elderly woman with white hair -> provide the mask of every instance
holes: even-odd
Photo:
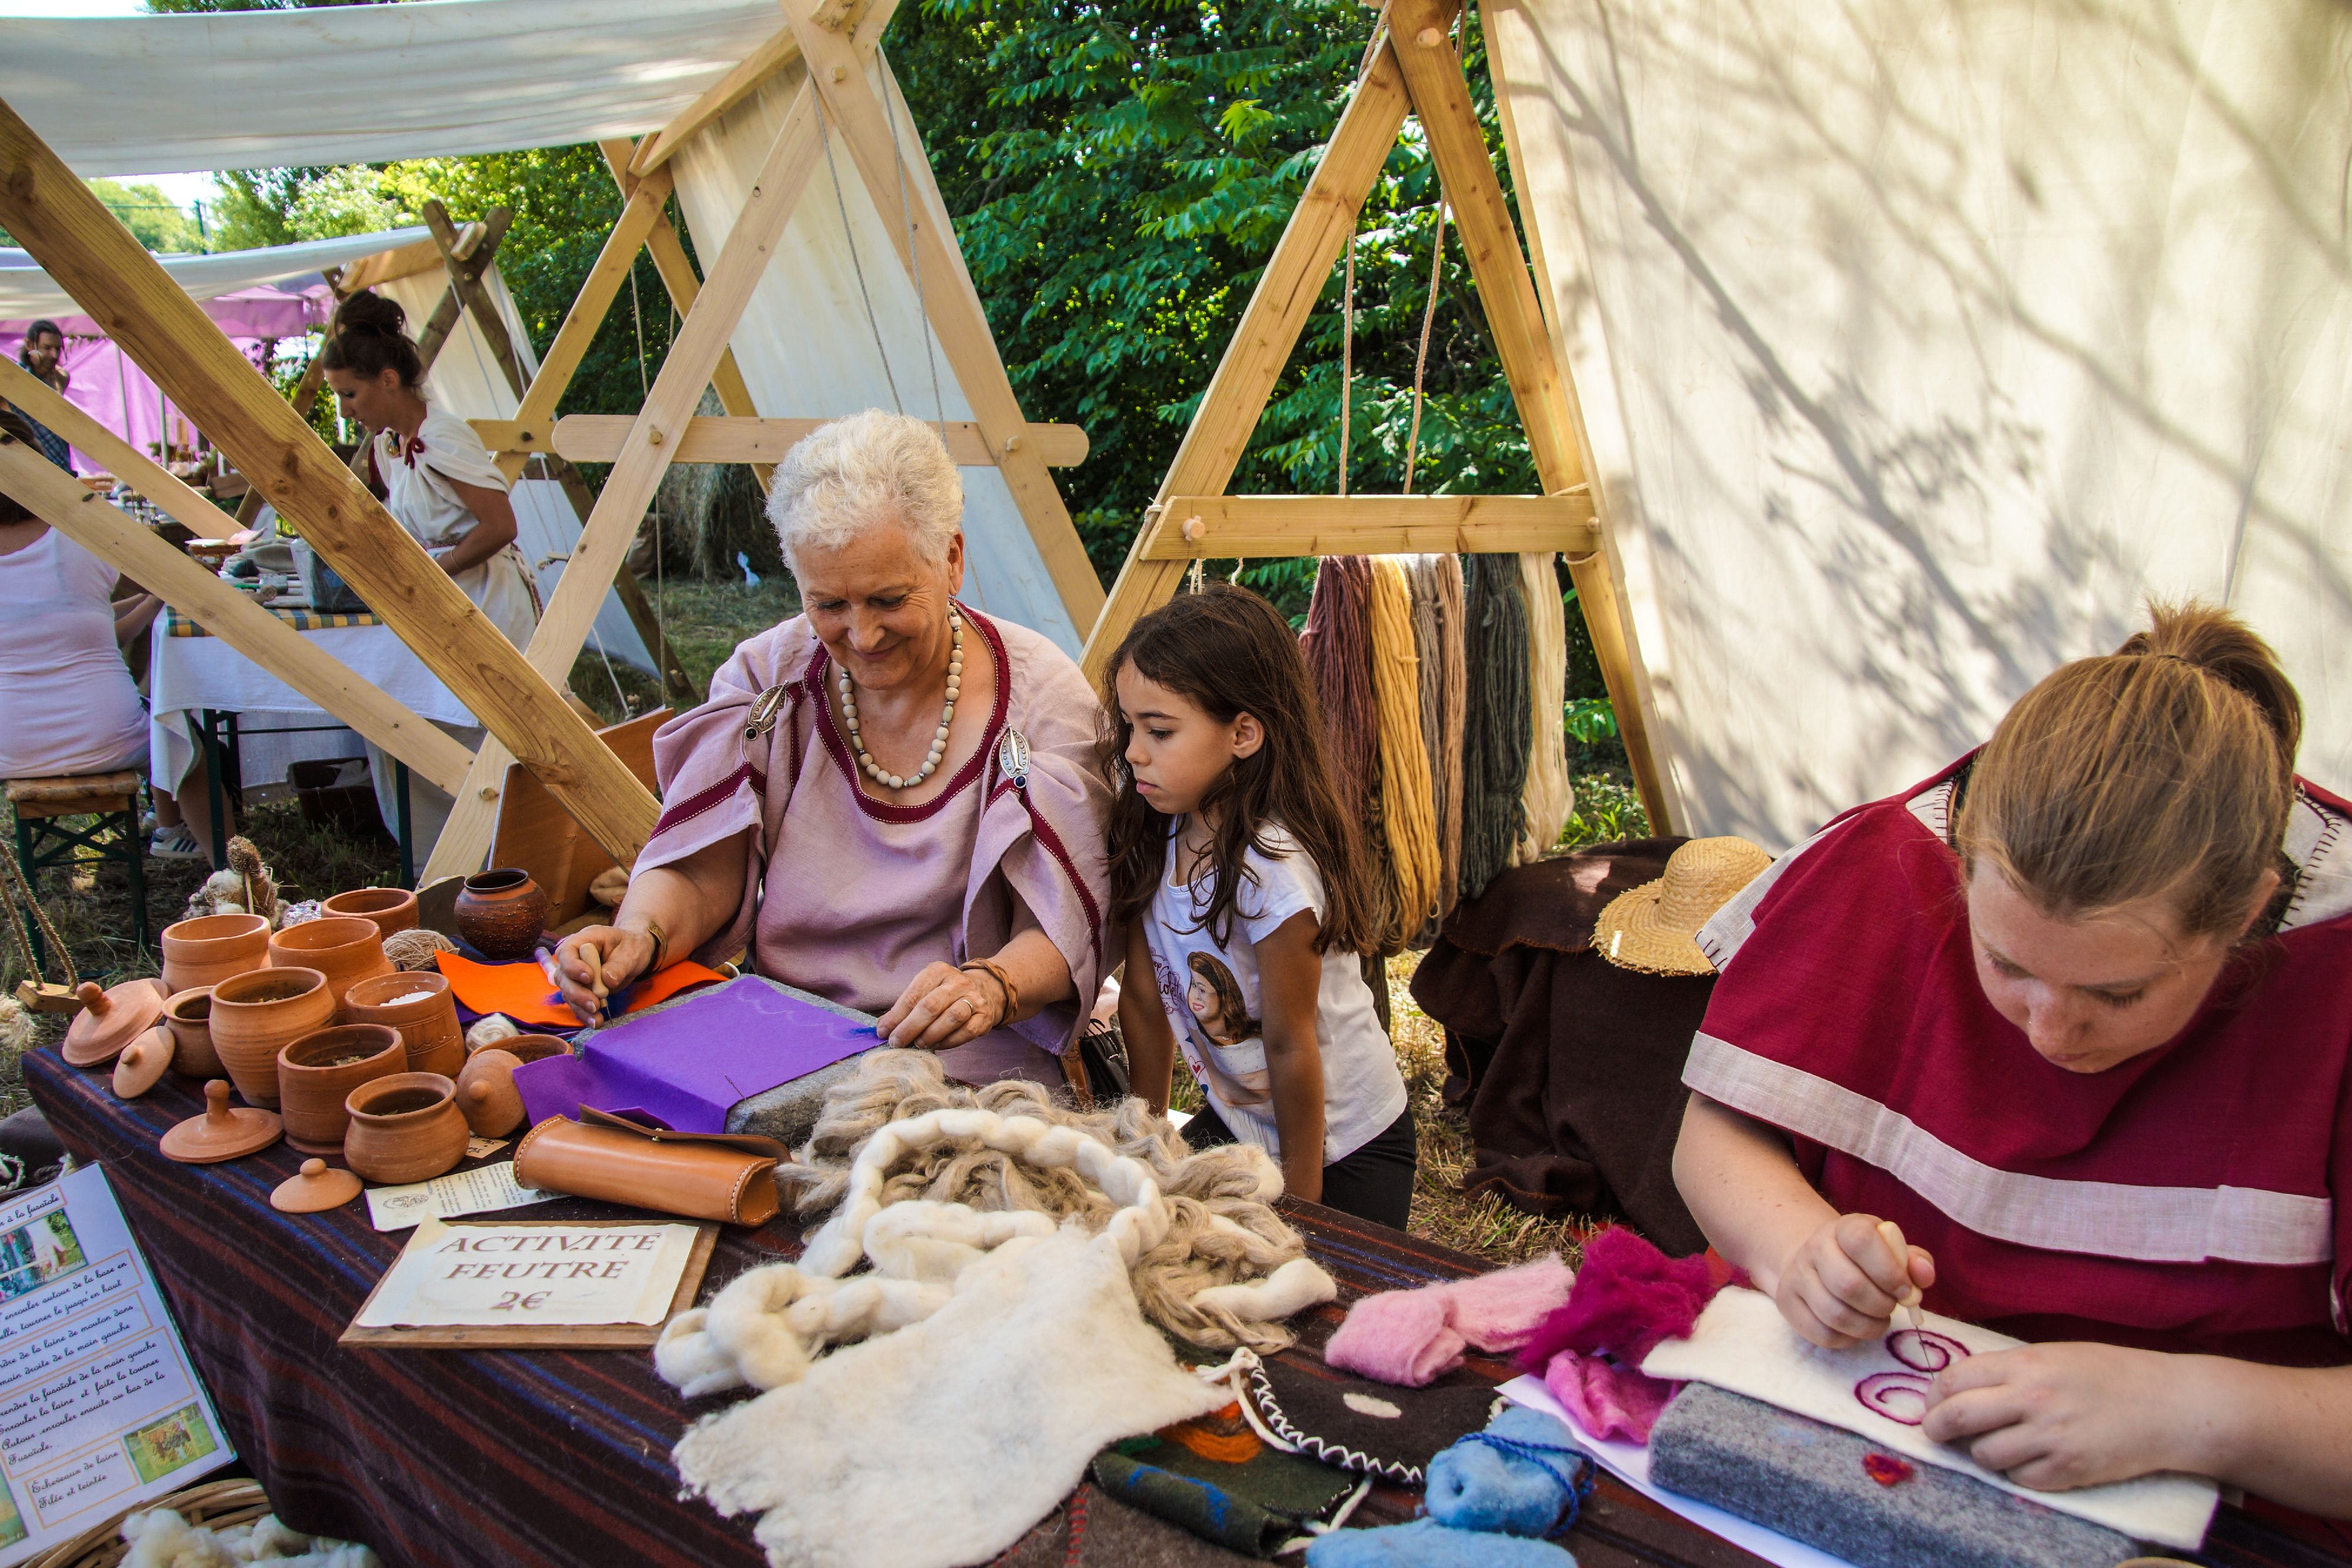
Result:
[[[713,962],[747,947],[757,973],[877,1015],[887,1043],[950,1052],[943,1066],[965,1080],[1058,1077],[1053,1056],[1069,1060],[1103,973],[1108,789],[1094,760],[1098,703],[1076,665],[1039,633],[983,616],[956,601],[966,566],[961,478],[932,426],[877,409],[825,425],[793,448],[776,474],[768,506],[804,611],[741,645],[714,677],[708,703],[665,724],[653,742],[666,806],[612,922],[568,937],[557,954],[565,997],[584,1014],[594,1005],[583,945],[595,944],[608,987],[689,952]]]

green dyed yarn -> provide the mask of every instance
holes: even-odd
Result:
[[[1476,553],[1463,557],[1467,688],[1463,763],[1460,894],[1465,900],[1477,897],[1496,874],[1510,865],[1513,850],[1523,829],[1523,799],[1531,750],[1528,625],[1517,556]]]

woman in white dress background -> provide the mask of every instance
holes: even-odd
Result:
[[[368,431],[371,475],[385,490],[387,510],[518,648],[527,647],[541,609],[531,577],[515,544],[518,528],[507,479],[465,419],[430,407],[420,385],[424,368],[398,303],[364,291],[342,302],[321,353],[325,380],[337,397],[340,413]],[[413,835],[420,860],[436,837],[451,805],[450,796],[413,775],[410,782]],[[371,743],[369,750],[379,805],[388,826],[397,822],[392,760]],[[485,731],[444,725],[461,742],[478,747]]]

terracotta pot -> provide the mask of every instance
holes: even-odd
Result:
[[[439,1074],[404,1072],[376,1079],[352,1091],[345,1103],[350,1121],[343,1145],[345,1161],[352,1171],[372,1182],[393,1184],[424,1181],[449,1171],[463,1158],[471,1133],[454,1099],[455,1085]]]
[[[527,1032],[498,1043],[496,1047],[515,1058],[519,1065],[535,1061],[550,1056],[572,1054],[569,1043],[556,1036]]]
[[[333,1019],[335,1002],[323,973],[314,969],[271,967],[235,975],[213,986],[209,1023],[211,1044],[236,1088],[249,1103],[275,1110],[279,1102],[277,1066],[278,1051],[299,1038],[328,1026]]]
[[[162,978],[168,991],[174,993],[212,984],[236,974],[264,967],[268,962],[269,924],[263,917],[246,912],[200,917],[168,925],[161,934]]]
[[[377,926],[380,936],[386,937],[418,925],[418,903],[415,892],[397,888],[367,888],[337,894],[324,900],[321,909],[327,917],[352,916],[369,919]]]
[[[393,973],[393,966],[383,952],[382,936],[372,921],[359,916],[323,917],[275,933],[269,939],[269,963],[278,967],[315,968],[326,976],[329,991],[338,1008],[348,988],[359,981]]]
[[[203,1079],[223,1077],[225,1069],[210,1038],[209,1024],[213,986],[209,984],[176,993],[168,998],[163,1018],[176,1045],[171,1070],[180,1075]]]
[[[512,1076],[522,1062],[501,1047],[491,1047],[474,1053],[457,1079],[457,1100],[472,1132],[486,1138],[502,1138],[522,1126],[526,1110]]]
[[[278,1074],[285,1136],[299,1151],[319,1153],[340,1152],[348,1121],[345,1101],[350,1093],[365,1083],[406,1071],[406,1048],[397,1030],[377,1024],[348,1024],[318,1030],[287,1045],[278,1053]]]
[[[374,977],[353,984],[345,994],[341,1015],[347,1022],[384,1025],[397,1029],[407,1047],[406,1070],[437,1073],[453,1078],[463,1068],[467,1053],[455,1000],[446,977],[436,972],[417,971]]]
[[[460,936],[486,957],[501,963],[528,958],[542,931],[547,904],[546,894],[527,873],[517,868],[492,869],[467,878],[455,901],[454,919]]]

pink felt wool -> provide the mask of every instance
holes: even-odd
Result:
[[[1646,1443],[1656,1421],[1681,1384],[1652,1377],[1599,1356],[1588,1356],[1573,1351],[1562,1351],[1553,1356],[1543,1375],[1545,1384],[1591,1436]]]
[[[1644,1239],[1620,1226],[1600,1231],[1587,1242],[1582,1266],[1565,1303],[1542,1320],[1527,1342],[1518,1362],[1523,1370],[1542,1375],[1559,1352],[1570,1350],[1587,1355],[1606,1352],[1627,1367],[1637,1366],[1663,1340],[1687,1337],[1702,1309],[1724,1282],[1705,1257],[1669,1259]]]
[[[1538,1323],[1567,1298],[1575,1277],[1555,1254],[1534,1261],[1461,1282],[1373,1295],[1357,1302],[1325,1349],[1327,1363],[1381,1381],[1408,1386],[1423,1386],[1462,1364],[1466,1346],[1496,1352],[1524,1346]]]

